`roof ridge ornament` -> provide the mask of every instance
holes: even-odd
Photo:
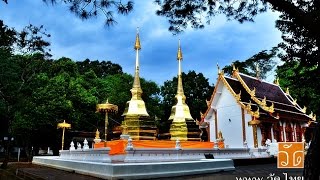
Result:
[[[287,87],[286,90],[285,94],[286,93],[288,95],[290,95],[289,91],[289,87]]]
[[[266,97],[265,95],[262,101],[262,105],[265,106],[266,106]]]
[[[253,90],[250,91],[251,98],[252,97],[256,96],[255,95],[256,89],[254,86]]]
[[[307,107],[305,105],[301,111],[304,113],[306,113]]]
[[[274,80],[274,84],[279,86],[280,85],[279,82],[279,77],[278,77]]]

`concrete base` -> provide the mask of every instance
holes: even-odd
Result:
[[[36,164],[56,168],[69,171],[73,171],[77,173],[83,174],[106,179],[146,179],[164,177],[168,177],[189,175],[207,173],[211,173],[223,171],[230,171],[235,169],[232,159],[203,159],[195,161],[187,161],[165,162],[158,162],[136,163],[109,163],[93,162],[61,159],[61,158],[53,156],[43,156],[41,157],[33,157],[33,163]]]

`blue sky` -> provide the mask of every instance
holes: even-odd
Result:
[[[135,0],[134,11],[127,16],[116,16],[117,24],[110,28],[104,27],[104,16],[83,21],[76,17],[74,14],[70,13],[67,6],[59,4],[55,6],[47,5],[40,0],[24,0],[23,3],[19,1],[10,0],[8,6],[0,0],[0,18],[10,27],[15,27],[18,31],[30,23],[37,26],[43,25],[51,35],[50,39],[53,58],[57,59],[63,56],[79,61],[88,58],[92,60],[108,60],[119,64],[123,67],[123,71],[130,74],[134,74],[135,53],[133,48],[136,31],[136,27],[140,27],[140,36],[142,48],[140,55],[140,76],[146,79],[154,81],[161,85],[167,80],[171,80],[177,73],[177,65],[176,57],[178,41],[180,37],[184,59],[182,63],[183,72],[194,70],[198,73],[203,73],[208,78],[210,83],[215,83],[217,76],[217,63],[222,67],[229,64],[235,60],[245,60],[261,50],[270,49],[281,41],[281,34],[275,27],[275,21],[278,17],[278,14],[271,12],[258,15],[254,23],[248,23],[240,24],[235,21],[226,21],[225,16],[218,16],[213,19],[213,23],[200,30],[196,30],[189,28],[183,33],[175,37],[167,30],[169,26],[166,19],[155,15],[155,11],[159,7],[153,3],[153,0]],[[267,80],[273,80],[274,76],[270,74]]]

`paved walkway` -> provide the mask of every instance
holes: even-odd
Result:
[[[278,169],[275,163],[267,163],[269,164],[244,165],[236,166],[236,171],[222,172],[211,174],[206,174],[178,177],[162,178],[158,178],[158,180],[170,179],[185,180],[246,180],[250,177],[255,177],[255,179],[266,180],[268,176],[279,176],[281,179],[286,180],[286,175],[288,180],[292,177],[298,177],[302,175],[302,169]],[[63,179],[72,180],[97,180],[100,178],[96,178],[82,175],[71,172],[64,171],[36,165],[23,163],[17,164],[11,164],[7,170],[0,170],[0,180],[17,180],[21,179],[44,180],[65,180]],[[17,176],[13,175],[16,174]]]

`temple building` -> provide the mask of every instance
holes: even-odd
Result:
[[[136,56],[135,69],[133,86],[131,90],[132,98],[126,103],[126,107],[122,116],[124,116],[124,120],[122,123],[122,135],[129,135],[132,139],[137,140],[154,140],[156,137],[156,128],[154,120],[150,118],[148,113],[146,109],[145,103],[141,96],[143,92],[141,88],[140,82],[139,71],[139,52],[141,49],[140,39],[139,36],[139,32],[137,32],[134,48],[136,52]]]
[[[171,114],[168,121],[172,121],[170,126],[170,130],[171,140],[176,140],[178,139],[184,141],[200,141],[200,132],[199,128],[196,124],[195,120],[191,117],[190,110],[188,106],[185,101],[186,100],[186,96],[184,94],[182,79],[182,73],[181,62],[183,58],[182,52],[180,44],[180,40],[179,39],[178,51],[177,55],[178,65],[178,78],[177,93],[175,97],[177,101],[176,100],[177,104],[172,107]]]
[[[233,66],[233,73],[232,77],[225,76],[223,71],[218,68],[218,77],[215,88],[210,100],[207,102],[208,108],[203,115],[203,122],[209,124],[209,138],[211,142],[215,142],[218,137],[218,132],[222,132],[224,137],[224,142],[226,147],[235,148],[241,147],[258,148],[264,146],[267,139],[269,139],[273,142],[300,142],[305,140],[305,132],[311,123],[315,121],[316,117],[311,111],[310,115],[306,115],[306,108],[301,108],[293,98],[289,95],[289,90],[283,91],[279,85],[278,79],[273,83],[265,82],[258,77],[252,77],[241,73]]]

